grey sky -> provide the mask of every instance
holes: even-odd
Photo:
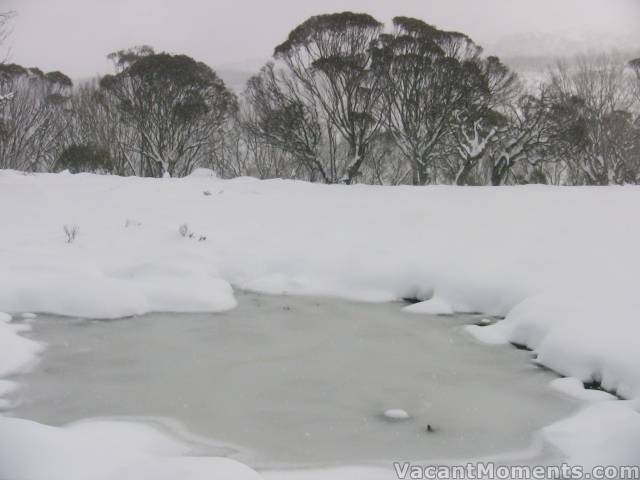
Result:
[[[480,44],[491,47],[501,38],[509,37],[516,42],[534,35],[568,34],[593,38],[622,38],[626,47],[640,47],[640,0],[180,0],[0,0],[3,10],[12,9],[18,12],[10,42],[11,61],[48,70],[59,69],[76,78],[110,70],[104,56],[111,51],[139,44],[150,44],[158,50],[186,53],[213,66],[268,59],[274,46],[284,39],[290,30],[310,15],[343,10],[366,11],[386,23],[395,15],[412,15],[444,28],[465,31]],[[539,45],[542,50],[550,48],[548,43]],[[539,54],[554,53],[540,50]]]

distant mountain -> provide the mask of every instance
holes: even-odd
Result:
[[[216,68],[215,70],[218,75],[224,81],[228,88],[238,95],[240,95],[244,90],[248,79],[258,71],[247,71]]]
[[[493,44],[486,46],[486,52],[503,57],[522,58],[532,58],[567,57],[585,54],[594,54],[615,51],[627,51],[640,50],[640,34],[617,34],[613,33],[595,34],[579,34],[571,33],[549,34],[521,33],[503,37]]]

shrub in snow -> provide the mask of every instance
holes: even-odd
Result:
[[[66,243],[73,243],[74,241],[77,237],[79,233],[79,227],[76,225],[63,225],[63,230],[65,234],[66,239]]]
[[[130,219],[126,219],[125,224],[125,228],[134,227],[138,227],[142,225],[142,223],[136,220]]]
[[[198,242],[207,241],[207,236],[194,233],[196,232],[191,231],[187,224],[185,223],[180,226],[178,230],[180,235],[184,238],[188,238],[193,239],[197,238]]]
[[[193,236],[193,232],[191,232],[187,224],[186,223],[181,225],[180,226],[178,230],[180,235],[185,238],[192,238]]]

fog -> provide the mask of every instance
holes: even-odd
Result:
[[[213,66],[240,69],[253,69],[271,55],[274,46],[283,40],[292,28],[313,14],[347,10],[368,12],[387,24],[396,15],[415,16],[443,28],[463,31],[489,50],[499,54],[531,54],[544,55],[571,43],[572,47],[640,48],[640,34],[636,27],[640,14],[640,3],[636,0],[481,0],[325,0],[321,1],[279,0],[184,0],[179,2],[167,0],[0,0],[3,10],[15,10],[18,14],[13,23],[13,32],[7,44],[11,61],[48,70],[59,69],[77,79],[110,70],[104,55],[115,50],[139,44],[150,44],[158,50],[186,53]]]

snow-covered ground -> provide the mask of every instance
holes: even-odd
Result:
[[[640,465],[640,349],[636,348],[640,332],[640,297],[638,291],[640,227],[636,220],[640,203],[640,189],[633,187],[587,188],[524,187],[494,188],[326,186],[287,181],[261,181],[245,178],[222,182],[203,170],[186,179],[147,179],[86,175],[30,175],[0,170],[0,312],[42,312],[94,318],[112,318],[154,311],[222,311],[236,306],[231,285],[269,293],[306,293],[380,302],[413,296],[427,302],[411,307],[417,313],[479,312],[507,317],[495,325],[469,329],[477,338],[492,343],[512,342],[526,345],[538,352],[538,362],[580,382],[596,382],[624,397],[628,401],[596,401],[576,417],[545,429],[545,435],[574,461]],[[3,317],[0,322],[0,375],[6,375],[31,363],[41,346],[19,336],[22,326]],[[0,419],[0,455],[33,463],[33,456],[21,457],[16,450],[30,442],[12,441],[32,434],[44,442],[62,434],[71,452],[78,432],[56,431],[15,420]],[[65,241],[64,225],[78,227],[78,236],[71,244]],[[12,385],[4,380],[0,390],[7,391]],[[188,227],[186,237],[178,232],[185,223]],[[40,478],[28,471],[23,478]]]

